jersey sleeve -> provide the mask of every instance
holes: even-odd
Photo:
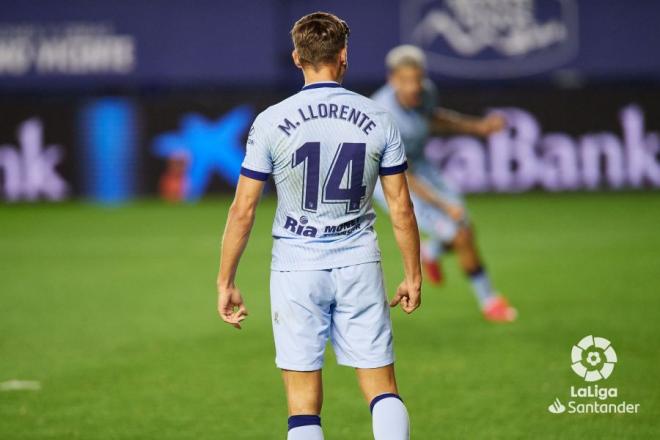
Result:
[[[379,172],[380,175],[390,175],[403,172],[408,168],[404,145],[399,130],[390,116],[385,119],[387,124],[385,129],[386,135],[386,144],[381,158]]]
[[[267,127],[258,115],[249,131],[246,146],[246,153],[240,171],[241,175],[257,180],[266,181],[271,173],[273,169],[269,142],[267,134]]]

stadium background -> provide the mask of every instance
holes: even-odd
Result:
[[[660,4],[653,1],[485,0],[375,2],[259,1],[255,2],[1,1],[0,8],[0,382],[38,380],[41,390],[0,390],[0,438],[279,438],[286,414],[281,387],[274,367],[267,298],[267,277],[274,196],[266,195],[238,280],[252,313],[242,334],[225,327],[215,316],[213,283],[220,235],[251,120],[259,111],[298,90],[302,80],[290,61],[290,25],[303,14],[321,9],[339,14],[351,25],[347,87],[368,95],[385,81],[384,56],[394,44],[416,43],[426,51],[443,106],[478,115],[495,108],[506,114],[512,129],[486,140],[454,135],[430,140],[426,156],[471,194],[468,201],[494,281],[518,307],[522,318],[511,326],[495,327],[482,322],[453,259],[447,260],[448,282],[443,288],[425,286],[424,308],[410,318],[394,312],[400,384],[411,411],[415,438],[656,438],[660,433],[657,417],[660,398],[653,378],[660,357],[658,347],[660,181],[660,28]],[[640,414],[551,415],[546,408],[556,398],[567,402],[569,387],[585,385],[570,369],[570,347],[589,333],[609,338],[620,356],[612,377],[599,385],[619,388],[619,399],[642,404]],[[369,415],[359,397],[351,371],[336,367],[329,356],[324,424],[328,438],[369,438]],[[401,272],[387,217],[381,214],[378,226],[388,285],[393,288]]]

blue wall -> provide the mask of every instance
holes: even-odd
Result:
[[[350,82],[363,84],[377,81],[384,76],[383,57],[389,48],[402,42],[418,42],[412,31],[433,11],[447,14],[460,29],[461,22],[442,0],[360,1],[337,0],[332,2],[292,0],[258,1],[161,0],[157,2],[68,0],[13,0],[2,2],[0,21],[0,55],[13,47],[12,57],[0,56],[0,89],[34,88],[172,85],[181,86],[208,84],[264,86],[289,85],[299,79],[289,61],[290,45],[288,32],[293,22],[303,14],[316,10],[331,10],[346,19],[353,30],[350,45]],[[432,73],[433,77],[469,82],[471,77],[489,81],[497,80],[534,81],[552,79],[557,72],[582,77],[600,79],[660,78],[660,25],[660,2],[649,0],[626,2],[618,0],[537,0],[531,3],[533,24],[540,26],[555,21],[567,32],[561,40],[523,54],[504,56],[489,46],[473,55],[457,54],[441,34],[424,48],[437,63]],[[69,66],[64,58],[82,59],[70,45],[56,46],[67,35],[88,35],[100,58],[118,56],[112,44],[119,42],[130,61],[111,66]],[[492,17],[505,18],[515,12],[503,6],[491,13],[475,7],[477,20]],[[500,61],[498,68],[488,63],[462,69],[458,65],[475,62]],[[49,43],[50,48],[39,62],[35,60]],[[502,37],[513,30],[504,26],[500,30]],[[88,29],[72,28],[74,24],[83,25]],[[469,37],[471,31],[461,28]]]

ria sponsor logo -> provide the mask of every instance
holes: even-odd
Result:
[[[284,227],[295,234],[301,236],[312,237],[316,237],[318,232],[317,228],[313,226],[304,224],[308,222],[307,218],[304,216],[298,221],[288,216],[286,216]]]
[[[309,220],[306,216],[302,216],[297,220],[287,215],[286,217],[284,228],[299,236],[314,237],[318,236],[318,228],[308,224]],[[347,235],[360,228],[360,217],[338,225],[330,225],[325,227],[322,237],[327,237],[343,235]]]

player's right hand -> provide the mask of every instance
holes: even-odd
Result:
[[[248,313],[239,290],[235,285],[230,287],[218,287],[218,312],[222,320],[240,330],[241,328],[241,322],[247,317]]]
[[[395,295],[391,301],[389,306],[394,307],[398,304],[404,312],[410,314],[421,305],[421,283],[414,285],[404,280],[399,286]]]

